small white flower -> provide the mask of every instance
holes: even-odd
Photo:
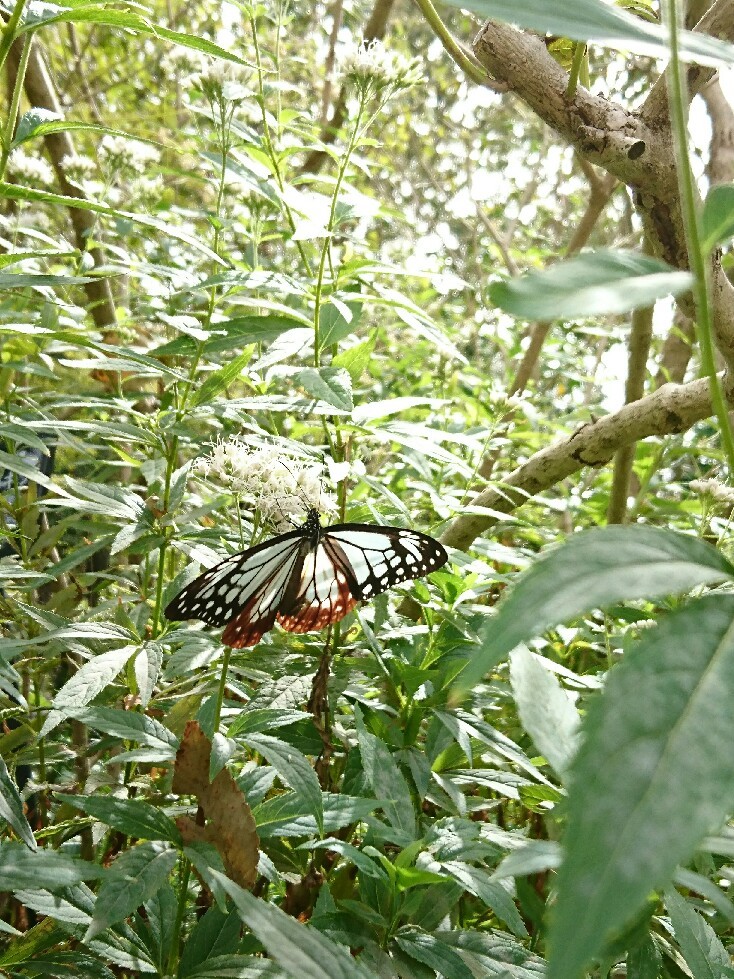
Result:
[[[31,185],[52,185],[54,181],[54,173],[52,168],[44,159],[27,155],[20,147],[12,153],[9,160],[9,166],[14,176]]]
[[[69,179],[79,181],[89,177],[96,173],[97,167],[95,161],[88,157],[72,154],[64,157],[61,161],[61,167]]]
[[[692,480],[689,484],[690,489],[702,496],[709,496],[714,501],[734,507],[734,488],[726,486],[714,479],[708,479],[706,480]]]
[[[160,153],[156,148],[148,144],[126,138],[122,136],[113,136],[108,134],[104,136],[99,147],[100,157],[105,160],[115,169],[127,169],[143,174],[150,164],[160,162]]]
[[[252,448],[234,436],[228,440],[217,442],[208,457],[201,458],[194,464],[193,471],[228,488],[248,508],[259,513],[262,519],[271,523],[279,530],[286,530],[303,521],[311,508],[322,514],[334,513],[336,509],[335,499],[322,488],[323,466],[284,455],[282,449],[275,446]]]
[[[363,42],[347,53],[342,60],[342,70],[347,79],[351,80],[359,90],[367,94],[372,94],[389,88],[390,94],[401,89],[408,88],[415,84],[421,76],[419,59],[408,59],[397,52],[389,50],[380,40],[374,39],[368,42]]]

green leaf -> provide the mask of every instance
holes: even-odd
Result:
[[[313,339],[313,329],[304,327],[296,327],[288,330],[280,335],[270,346],[266,352],[251,365],[251,371],[262,373],[265,369],[283,361],[304,351],[309,348]]]
[[[578,737],[579,714],[571,699],[555,677],[526,646],[520,645],[512,652],[510,660],[510,674],[514,697],[522,725],[536,746],[562,780],[576,751]]]
[[[13,842],[0,843],[0,877],[4,890],[19,890],[27,887],[32,882],[42,882],[44,888],[50,891],[56,891],[81,881],[101,877],[106,872],[99,866],[56,851],[47,849],[29,850],[26,845]]]
[[[317,776],[307,758],[292,746],[278,739],[263,734],[247,734],[243,739],[248,746],[263,756],[276,770],[281,778],[297,795],[302,802],[306,811],[315,818],[319,833],[322,837],[324,829],[324,820],[322,792]]]
[[[693,281],[690,273],[675,270],[660,260],[632,252],[600,250],[584,253],[540,271],[533,270],[520,277],[492,284],[489,290],[491,300],[503,310],[517,317],[532,320],[569,319],[623,313],[638,307],[650,306],[658,299],[690,290]]]
[[[295,384],[301,386],[309,394],[321,401],[333,405],[340,410],[351,411],[353,407],[352,386],[350,374],[343,368],[335,367],[324,367],[320,368],[306,368],[298,372],[294,377]]]
[[[130,141],[141,142],[160,147],[160,143],[118,130],[109,128],[98,124],[63,119],[55,113],[45,109],[34,107],[23,114],[19,121],[11,147],[15,148],[30,139],[60,132],[75,131],[84,131],[120,137]]]
[[[45,286],[57,288],[73,285],[87,284],[105,276],[99,276],[92,277],[86,276],[72,276],[45,274],[27,273],[20,272],[18,273],[0,273],[0,289],[8,289]]]
[[[66,802],[106,824],[130,836],[150,840],[159,840],[169,842],[176,846],[182,846],[181,838],[178,828],[171,818],[154,806],[139,799],[120,799],[110,796],[88,796],[70,795],[56,792],[55,797]]]
[[[558,896],[548,941],[552,949],[548,979],[576,979],[605,942],[632,921],[651,891],[668,884],[677,864],[687,860],[705,833],[719,826],[734,804],[734,755],[719,748],[734,740],[734,717],[730,709],[734,693],[734,596],[709,595],[663,617],[655,629],[646,631],[609,675],[602,695],[590,703],[584,726],[584,741],[572,768],[564,858],[558,877]]]
[[[137,651],[137,647],[131,645],[100,654],[83,664],[79,669],[60,689],[53,700],[54,709],[47,718],[39,735],[41,738],[60,723],[64,716],[75,712],[84,707],[112,682],[124,667],[130,657]]]
[[[127,11],[116,10],[106,6],[93,5],[67,8],[60,13],[56,13],[58,6],[46,8],[41,5],[41,16],[29,16],[18,33],[37,28],[40,24],[63,23],[87,23],[119,28],[126,32],[130,31],[159,39],[164,39],[211,56],[249,67],[255,67],[239,57],[207,39],[169,29],[158,23],[154,24],[138,15]]]
[[[521,5],[512,0],[444,0],[449,5],[472,11],[483,18],[502,21],[543,34],[550,34],[581,41],[589,41],[609,48],[660,58],[668,59],[667,32],[660,25],[633,16],[616,5],[597,0],[555,0],[550,4],[543,0],[524,0]],[[680,57],[687,62],[716,66],[734,64],[734,49],[730,44],[702,34],[689,31],[679,31]]]
[[[252,358],[252,349],[248,349],[233,360],[219,369],[208,375],[192,399],[191,403],[193,407],[211,403],[218,394],[231,384],[238,379]]]
[[[627,955],[626,965],[627,969],[627,979],[658,979],[661,974],[662,959],[656,945],[649,935],[642,943],[629,951]]]
[[[17,787],[9,775],[5,762],[0,755],[0,815],[13,829],[30,850],[35,851],[37,846],[32,830],[23,810],[23,803]]]
[[[149,900],[167,880],[176,862],[177,852],[166,843],[158,842],[146,842],[122,852],[108,870],[99,889],[92,919],[83,940],[87,942],[111,925],[123,920],[139,906]]]
[[[224,260],[209,248],[205,243],[169,222],[160,221],[150,216],[123,211],[103,204],[85,199],[61,195],[13,184],[0,182],[0,198],[39,203],[56,204],[63,207],[81,209],[115,218],[123,218],[145,227],[149,227],[166,236],[182,241],[220,265],[227,264]]]
[[[198,974],[201,965],[215,958],[234,953],[239,944],[240,920],[236,912],[225,913],[214,905],[199,919],[188,937],[181,956],[178,973],[179,979],[184,979],[191,974]]]
[[[702,246],[706,251],[710,251],[716,246],[724,243],[734,236],[734,184],[713,186],[709,191],[703,206],[702,219]]]
[[[332,941],[312,927],[302,924],[273,905],[255,897],[221,874],[214,874],[232,899],[241,918],[257,937],[271,957],[291,976],[297,976],[301,979],[374,979],[373,973],[362,966],[350,953],[349,949]]]
[[[442,942],[433,935],[413,927],[406,927],[395,934],[395,941],[407,955],[428,966],[437,973],[457,979],[474,979],[474,974],[468,967],[460,955],[452,948]]]
[[[180,742],[173,732],[153,718],[141,713],[102,707],[92,707],[75,712],[74,716],[83,723],[92,728],[118,738],[132,741],[141,744],[158,752],[160,761],[174,759]]]
[[[409,786],[388,747],[378,738],[367,730],[364,724],[361,711],[355,706],[355,717],[357,733],[365,776],[390,825],[405,835],[409,842],[416,838],[416,825],[412,799]]]
[[[315,817],[311,815],[297,793],[290,792],[269,799],[254,808],[253,812],[260,840],[274,836],[289,837],[311,836],[318,831]],[[364,819],[382,804],[378,801],[342,794],[324,793],[322,797],[324,810],[324,831],[335,832],[344,827]]]
[[[354,332],[357,326],[362,307],[361,304],[352,303],[348,304],[340,303],[336,305],[330,302],[320,307],[319,314],[319,346],[320,350],[338,343],[347,336]]]
[[[611,526],[589,530],[570,537],[561,546],[550,551],[521,577],[508,597],[499,604],[497,613],[485,631],[481,648],[476,652],[458,679],[459,696],[495,667],[513,648],[557,624],[596,608],[603,608],[624,600],[653,599],[687,591],[697,586],[715,584],[734,577],[734,567],[712,546],[696,538],[649,526]]]
[[[488,906],[500,920],[504,922],[517,937],[523,939],[528,937],[527,930],[511,896],[500,881],[493,878],[485,869],[457,861],[447,861],[441,865],[454,879]]]
[[[665,901],[678,944],[694,979],[719,979],[726,974],[724,970],[731,966],[731,957],[708,922],[687,903],[674,888],[669,888],[665,894]]]
[[[358,383],[362,375],[369,365],[377,341],[377,331],[373,331],[369,339],[341,351],[331,360],[331,366],[344,368],[349,374],[354,384]]]

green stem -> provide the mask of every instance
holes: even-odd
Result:
[[[586,54],[586,45],[582,42],[577,42],[574,46],[574,53],[567,87],[565,95],[566,99],[570,101],[574,98],[584,63]]]
[[[486,85],[488,78],[486,73],[482,68],[455,39],[441,19],[430,0],[416,0],[417,5],[423,14],[427,22],[441,42],[445,50],[472,81],[482,85]]]
[[[220,681],[218,689],[213,729],[216,734],[219,730],[220,723],[229,663],[232,650],[231,646],[225,646],[224,651]]]
[[[26,4],[26,0],[17,0],[15,5],[6,25],[4,26],[0,40],[0,70],[3,67],[10,49],[17,36],[16,32],[19,24]],[[28,31],[28,38],[32,37],[32,31]]]
[[[20,100],[23,88],[32,41],[32,33],[28,32],[25,36],[16,76],[14,89],[12,95],[11,103],[6,124],[1,137],[2,149],[0,156],[0,180],[4,179],[5,172],[12,147],[12,143],[18,115]]]
[[[663,12],[667,21],[670,50],[670,59],[667,71],[670,109],[683,220],[690,265],[694,278],[693,293],[696,310],[695,324],[701,355],[702,373],[708,377],[711,399],[720,428],[721,436],[727,458],[730,475],[734,473],[734,440],[729,420],[728,409],[715,367],[712,314],[710,302],[709,277],[710,263],[702,248],[699,210],[694,179],[690,164],[687,125],[687,109],[688,101],[687,82],[679,57],[679,30],[677,0],[664,0]]]
[[[180,872],[180,880],[176,918],[170,948],[167,969],[168,975],[176,975],[178,963],[181,933],[186,906],[188,887],[191,870],[191,864],[187,857],[183,856]]]
[[[351,133],[348,145],[339,167],[331,199],[329,218],[327,225],[327,233],[322,246],[316,283],[314,313],[314,365],[317,369],[320,365],[320,338],[319,334],[320,324],[320,311],[322,304],[323,284],[327,258],[330,252],[331,238],[335,221],[336,209],[341,188],[351,156],[361,135],[360,126],[365,106],[364,99],[361,99],[356,121]]]

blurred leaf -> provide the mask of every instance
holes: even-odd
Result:
[[[47,890],[56,891],[81,881],[102,877],[105,871],[99,866],[50,849],[29,850],[26,845],[13,842],[0,842],[0,879],[5,890],[17,890],[27,887],[30,882],[41,882]]]
[[[515,316],[531,320],[572,319],[593,316],[619,314],[637,308],[651,305],[658,299],[690,290],[693,281],[690,273],[675,270],[658,259],[632,252],[599,250],[585,253],[557,263],[542,271],[531,271],[520,277],[492,284],[489,289],[490,299],[503,310]]]
[[[718,245],[726,243],[734,234],[734,185],[716,185],[710,188],[704,203],[701,220],[702,224],[702,248],[706,251],[710,251]]]
[[[192,405],[196,406],[209,403],[223,390],[238,379],[252,358],[252,350],[249,349],[218,370],[208,375],[192,399]]]
[[[576,979],[604,942],[629,923],[652,891],[669,883],[676,865],[687,860],[706,832],[718,827],[734,803],[734,759],[713,746],[729,743],[734,735],[734,721],[728,706],[734,696],[734,596],[716,595],[706,596],[662,618],[657,628],[646,630],[608,677],[602,696],[590,703],[584,726],[585,739],[572,768],[564,858],[558,877],[558,895],[549,938],[553,953],[549,967],[549,979]]]
[[[703,585],[713,585],[734,577],[734,567],[712,546],[697,538],[650,526],[608,526],[573,535],[560,546],[545,554],[519,581],[500,605],[485,633],[481,649],[476,652],[458,680],[458,692],[466,691],[480,678],[491,671],[512,649],[554,625],[596,608],[602,608],[623,600],[660,598]]]
[[[661,58],[668,58],[667,31],[659,24],[637,18],[615,5],[605,3],[600,0],[558,0],[550,6],[543,0],[524,0],[521,8],[510,0],[446,0],[449,5],[472,11],[483,19],[499,20],[544,34],[557,35],[581,41],[590,41],[610,48]],[[715,66],[734,64],[734,52],[730,45],[711,37],[684,30],[679,33],[680,56],[684,61]]]
[[[377,331],[373,331],[369,339],[341,351],[332,359],[331,364],[332,368],[343,368],[347,370],[354,384],[358,383],[370,363],[377,342]]]
[[[533,653],[521,644],[512,653],[510,659],[510,674],[514,696],[521,722],[536,746],[562,780],[574,756],[578,742],[579,713],[569,696],[552,673],[544,667]]]

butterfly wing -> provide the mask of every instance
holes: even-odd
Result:
[[[311,548],[309,539],[300,529],[279,536],[232,556],[199,576],[170,602],[164,613],[168,619],[198,618],[213,626],[227,625],[222,637],[223,642],[236,648],[255,645],[273,626],[281,604],[291,605],[290,596],[300,583],[302,565]]]
[[[399,583],[429,574],[444,565],[449,555],[440,543],[429,535],[403,528],[353,523],[331,526],[324,533],[324,545],[329,551],[335,565],[341,569],[349,584],[351,594],[357,599],[369,599]]]
[[[351,581],[346,568],[329,546],[328,539],[322,537],[316,547],[304,557],[299,586],[289,607],[283,607],[278,617],[279,624],[288,631],[299,633],[322,629],[342,619],[357,603],[358,599],[351,590]]]

